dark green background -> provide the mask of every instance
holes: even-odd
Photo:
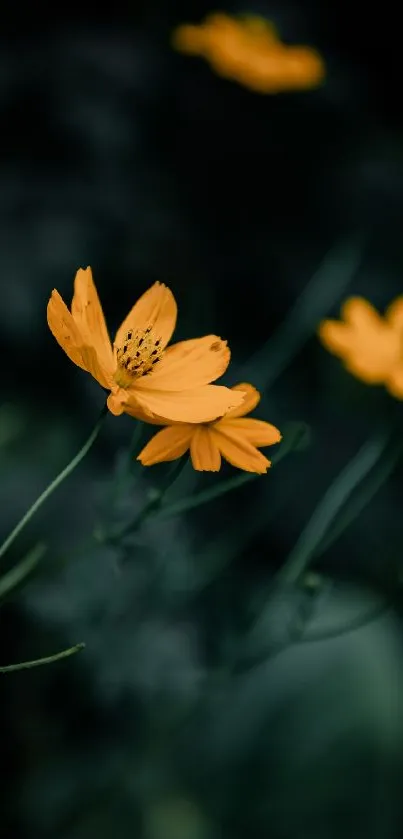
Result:
[[[402,727],[403,687],[399,585],[402,537],[402,470],[397,458],[403,409],[392,398],[353,379],[320,345],[313,331],[320,316],[336,315],[346,294],[363,294],[382,310],[403,288],[403,125],[399,13],[390,1],[371,12],[364,3],[263,3],[223,8],[263,14],[274,21],[286,42],[311,44],[321,51],[327,64],[327,84],[316,91],[262,97],[214,75],[203,61],[174,54],[169,45],[171,29],[180,22],[200,20],[211,9],[203,3],[164,3],[160,0],[96,12],[14,8],[3,11],[0,39],[0,281],[1,285],[0,530],[4,537],[47,484],[78,450],[95,421],[105,398],[96,383],[68,361],[46,327],[46,303],[55,286],[69,303],[75,269],[91,264],[111,331],[142,292],[158,279],[171,286],[179,305],[178,339],[214,332],[229,340],[234,359],[224,381],[231,385],[246,375],[265,392],[257,415],[286,430],[290,421],[310,426],[309,446],[284,458],[268,475],[183,516],[151,521],[123,544],[106,548],[90,537],[96,524],[105,528],[128,521],[144,503],[148,490],[167,478],[167,466],[126,471],[134,420],[109,416],[91,454],[41,510],[4,560],[3,571],[12,568],[39,539],[48,545],[46,559],[24,585],[3,600],[0,613],[1,665],[44,656],[82,640],[88,646],[74,658],[36,670],[0,675],[1,743],[0,836],[42,839],[255,839],[319,839],[357,837],[388,839],[401,833]],[[325,576],[311,595],[287,590],[274,599],[259,630],[250,634],[257,616],[264,609],[273,572],[282,565],[330,484],[369,437],[392,432],[386,453],[397,466],[386,484],[316,565]],[[232,476],[229,466],[218,476],[197,476],[186,466],[171,497],[180,499]],[[320,264],[319,281],[285,331],[282,325]],[[290,628],[302,614],[305,634],[288,644]],[[352,248],[356,248],[357,271],[348,266]]]

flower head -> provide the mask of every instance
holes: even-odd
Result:
[[[288,90],[307,89],[317,86],[324,78],[324,64],[318,53],[310,47],[296,46],[290,47],[281,42],[273,25],[268,21],[257,16],[246,16],[235,18],[223,13],[216,13],[208,16],[201,25],[181,25],[174,31],[173,44],[178,51],[204,57],[210,64],[217,74],[229,79],[235,80],[257,92],[264,93],[277,93]]]
[[[319,327],[319,337],[328,350],[342,359],[347,370],[368,384],[383,384],[395,398],[403,399],[403,297],[398,297],[387,309],[383,318],[368,301],[359,297],[349,298],[343,305],[341,312],[342,317],[341,321],[331,320],[324,320]]]
[[[243,395],[225,387],[210,384],[225,372],[230,360],[230,352],[226,342],[214,335],[186,341],[167,347],[176,325],[177,308],[173,293],[164,285],[157,282],[139,298],[117,331],[113,345],[110,340],[98,295],[93,281],[91,268],[77,270],[74,286],[74,294],[70,312],[57,291],[53,290],[47,309],[48,324],[53,335],[71,360],[94,377],[102,387],[110,391],[107,403],[110,411],[117,416],[124,412],[147,421],[182,421],[190,423],[204,422],[223,415],[230,408],[242,405]]]
[[[281,435],[276,427],[264,421],[246,417],[260,401],[260,394],[252,385],[244,383],[234,386],[233,392],[244,392],[246,396],[242,405],[227,411],[223,418],[207,423],[196,424],[183,423],[171,424],[159,431],[142,450],[137,459],[145,466],[150,466],[160,462],[174,460],[182,456],[189,449],[194,469],[200,471],[219,471],[222,457],[234,466],[245,471],[260,474],[266,473],[272,463],[257,448],[272,445],[281,441]]]

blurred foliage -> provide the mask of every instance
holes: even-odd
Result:
[[[2,146],[0,157],[0,224],[2,396],[0,407],[0,536],[3,541],[30,506],[82,446],[103,406],[98,386],[65,359],[46,327],[45,306],[54,286],[68,300],[75,269],[92,264],[112,332],[138,296],[157,279],[171,286],[180,307],[176,340],[216,332],[230,342],[233,363],[223,382],[230,385],[247,378],[263,391],[258,415],[279,427],[285,436],[270,472],[253,480],[226,465],[219,475],[196,474],[188,463],[144,468],[132,458],[154,430],[109,415],[88,455],[36,514],[1,561],[1,666],[45,657],[83,641],[86,649],[64,661],[1,676],[2,836],[42,839],[129,839],[345,838],[388,839],[401,834],[402,728],[401,403],[353,378],[321,346],[315,334],[320,319],[337,316],[343,298],[361,294],[382,311],[402,291],[403,133],[400,87],[400,31],[391,2],[373,16],[362,3],[262,3],[221,9],[228,14],[258,14],[273,22],[286,44],[315,44],[326,64],[326,84],[315,90],[262,96],[215,75],[204,61],[177,54],[171,47],[172,30],[184,22],[198,24],[212,9],[202,2],[164,4],[155,0],[85,16],[63,7],[43,25],[37,10],[5,9],[0,39]],[[302,550],[309,571],[292,583],[279,573]]]

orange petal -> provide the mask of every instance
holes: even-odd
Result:
[[[196,427],[195,433],[192,436],[190,448],[192,463],[195,470],[200,471],[211,471],[215,472],[219,471],[221,464],[221,457],[220,452],[210,428],[202,425]]]
[[[284,50],[278,61],[277,68],[278,90],[308,89],[317,85],[323,80],[325,73],[325,68],[324,63],[320,55],[314,50],[310,48],[300,47],[289,47]],[[275,73],[274,68],[272,72],[274,77]]]
[[[94,347],[86,345],[85,339],[59,293],[53,290],[47,309],[48,324],[55,338],[71,360],[77,365],[90,374],[104,387],[109,389],[111,385],[111,375],[100,364]]]
[[[191,25],[180,25],[173,33],[171,41],[173,48],[184,53],[196,55],[202,51],[205,41],[205,34],[202,27]]]
[[[318,331],[318,336],[326,348],[331,352],[339,356],[343,357],[349,354],[354,340],[352,334],[350,327],[340,321],[332,320],[325,320],[320,325]]]
[[[47,308],[47,321],[50,329],[56,340],[71,360],[82,369],[88,370],[83,360],[80,348],[83,344],[83,340],[79,330],[69,310],[58,292],[53,289]]]
[[[390,304],[385,313],[385,317],[391,326],[396,329],[403,331],[403,296],[399,296]]]
[[[119,416],[124,413],[126,409],[125,405],[129,397],[128,393],[122,388],[117,388],[115,387],[113,392],[109,394],[107,401],[107,406],[110,412],[115,416]]]
[[[136,383],[136,390],[149,392],[155,390],[180,391],[185,389],[196,388],[214,381],[224,373],[229,363],[230,357],[230,351],[226,342],[214,335],[209,335],[202,338],[180,342],[168,348],[155,370],[150,375],[141,377]]]
[[[266,19],[256,15],[250,14],[243,14],[240,22],[247,32],[254,36],[254,40],[257,39],[265,43],[269,49],[281,43],[279,39],[278,31],[272,23]]]
[[[132,393],[130,396],[130,404],[126,402],[123,409],[125,413],[142,422],[158,426],[176,424],[182,425],[182,423],[173,423],[173,421],[169,421],[148,412],[140,406],[140,404],[134,401]]]
[[[347,371],[367,384],[372,385],[384,384],[385,372],[377,370],[365,357],[363,358],[352,357],[345,361],[344,365]]]
[[[389,376],[385,384],[387,389],[391,395],[400,400],[403,400],[403,366],[395,369]]]
[[[113,374],[114,362],[111,344],[101,305],[95,285],[93,281],[91,267],[85,269],[79,269],[76,274],[74,284],[74,294],[71,309],[72,315],[87,346],[94,347],[101,367]]]
[[[225,31],[238,27],[240,25],[232,17],[227,14],[223,12],[210,12],[206,17],[203,26],[206,30],[211,31],[218,29]]]
[[[231,465],[248,472],[261,474],[266,473],[271,464],[269,460],[262,455],[252,444],[248,442],[242,434],[227,428],[218,430],[215,426],[211,428],[211,433],[222,455]]]
[[[200,29],[204,36],[204,41],[205,55],[213,53],[221,48],[225,54],[229,48],[230,52],[234,44],[238,45],[239,41],[243,42],[244,38],[242,27],[238,21],[225,13],[215,12],[208,15]]]
[[[262,447],[272,445],[281,441],[281,433],[275,426],[267,422],[251,418],[228,418],[227,414],[225,417],[214,424],[214,428],[230,434],[235,433],[237,437],[244,437],[245,440],[256,447]]]
[[[275,93],[290,90],[311,88],[319,84],[324,75],[324,65],[319,55],[309,48],[289,48],[280,43],[270,43],[263,35],[259,40],[255,36],[244,50],[243,61],[233,68],[233,77],[245,85],[261,93]]]
[[[107,370],[101,365],[96,351],[94,347],[85,345],[81,347],[81,353],[85,367],[85,368],[102,387],[108,390],[113,386],[113,381],[109,370]]]
[[[157,282],[142,295],[133,307],[117,331],[113,346],[118,347],[124,344],[126,334],[131,329],[137,329],[144,330],[151,326],[155,335],[159,338],[163,348],[169,343],[175,328],[177,316],[177,307],[175,299],[170,289],[163,284]]]
[[[350,371],[368,383],[383,383],[396,366],[401,355],[401,339],[398,331],[387,325],[383,324],[380,328],[370,334],[365,334],[360,341],[356,340],[354,349],[345,360],[345,365]]]
[[[341,311],[342,316],[345,321],[359,331],[366,332],[370,329],[379,328],[383,323],[383,319],[374,307],[366,299],[359,297],[353,297],[347,299],[342,306]]]
[[[255,387],[248,383],[241,383],[234,386],[231,389],[235,391],[242,391],[244,394],[244,400],[239,407],[232,409],[226,413],[226,417],[242,417],[251,412],[260,402],[260,393]]]
[[[137,457],[144,466],[150,466],[160,462],[167,462],[175,460],[183,455],[189,448],[192,437],[197,427],[185,424],[172,426],[163,429],[153,436]]]
[[[224,415],[229,408],[234,407],[242,402],[243,394],[235,392],[223,386],[205,385],[201,387],[176,392],[172,392],[164,390],[142,391],[135,386],[128,391],[127,412],[134,414],[138,406],[146,413],[151,412],[155,419],[164,421],[199,423],[208,422]]]

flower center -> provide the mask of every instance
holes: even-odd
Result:
[[[161,346],[161,338],[157,337],[153,334],[152,327],[148,326],[145,330],[137,329],[131,329],[126,333],[123,344],[116,348],[117,368],[114,378],[116,383],[121,387],[128,387],[132,384],[134,380],[150,373],[155,365],[160,361],[163,354],[163,350]]]

